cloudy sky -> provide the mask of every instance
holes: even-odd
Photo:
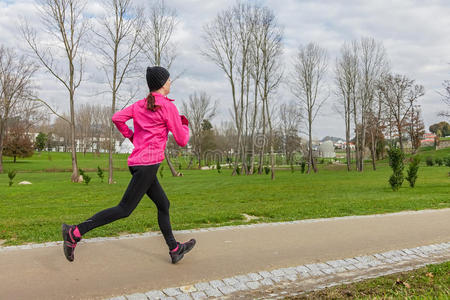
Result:
[[[332,92],[335,87],[332,81],[335,59],[343,42],[366,37],[372,37],[381,42],[386,49],[393,72],[403,74],[425,86],[426,95],[420,99],[426,127],[440,120],[436,113],[444,108],[438,93],[442,88],[442,81],[450,79],[450,0],[429,0],[425,1],[403,0],[380,0],[376,1],[362,0],[267,0],[257,2],[272,9],[279,23],[284,29],[284,52],[283,61],[285,70],[289,71],[292,58],[300,45],[310,42],[315,42],[327,49],[329,58],[329,82],[327,86],[331,95],[321,114],[314,123],[313,135],[319,139],[327,135],[344,137],[344,122],[332,107],[335,100]],[[171,96],[179,104],[195,91],[204,91],[219,102],[219,113],[213,124],[229,119],[229,109],[232,103],[228,83],[225,77],[215,65],[200,55],[200,49],[205,47],[202,37],[202,27],[209,22],[221,11],[229,7],[235,2],[220,0],[209,1],[199,0],[166,0],[166,5],[177,10],[179,23],[173,39],[177,44],[179,53],[174,65],[174,72],[184,70],[183,76],[174,84]],[[42,26],[37,11],[36,1],[22,0],[0,0],[0,44],[17,49],[21,53],[30,53],[21,36],[19,29],[19,20],[24,17],[38,32],[42,32]],[[100,92],[105,91],[104,78],[93,53],[89,52],[88,65],[85,79],[80,88],[77,98],[78,103],[95,103],[108,104],[108,97]],[[66,93],[61,85],[42,69],[35,77],[40,96],[55,105],[59,111],[67,110],[68,104]],[[277,95],[272,101],[282,103],[294,100],[286,85],[281,85]],[[89,1],[86,12],[94,19],[102,15],[98,1]],[[140,98],[145,97],[146,85],[144,77],[146,65],[142,64],[142,79],[136,79],[135,84],[141,87]],[[151,1],[135,0],[140,5]],[[43,35],[43,42],[52,42],[47,38]]]

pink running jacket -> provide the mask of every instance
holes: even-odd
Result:
[[[189,129],[187,125],[183,125],[177,108],[173,102],[174,100],[168,98],[158,93],[152,93],[155,98],[155,105],[161,106],[154,112],[147,109],[147,103],[146,98],[138,101],[113,115],[112,120],[124,137],[130,139],[135,147],[128,159],[128,166],[143,165],[150,165],[159,163],[164,160],[164,152],[168,138],[168,132],[171,131],[177,144],[183,147],[188,143],[189,137]],[[128,119],[133,119],[134,133],[125,123]]]

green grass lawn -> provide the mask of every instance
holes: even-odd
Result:
[[[3,166],[5,171],[11,170],[15,170],[18,172],[63,172],[61,171],[71,172],[72,168],[71,153],[61,152],[44,152],[40,153],[35,153],[32,157],[24,158],[18,158],[15,164],[12,157],[3,156]],[[108,168],[108,154],[106,153],[97,154],[89,153],[84,154],[82,153],[77,153],[77,159],[80,168],[87,169],[96,170],[98,165],[99,167],[106,169]],[[127,160],[128,154],[113,154],[113,164],[115,169],[122,170],[127,170]]]
[[[197,170],[183,170],[185,177],[171,177],[166,163],[164,162],[164,176],[160,181],[166,192],[171,203],[171,217],[174,230],[246,223],[242,213],[260,217],[255,222],[269,222],[338,216],[359,215],[421,209],[450,207],[450,180],[448,167],[429,167],[421,166],[415,189],[409,188],[407,181],[398,192],[393,192],[387,183],[392,170],[385,164],[378,164],[378,171],[372,171],[369,164],[363,173],[345,171],[345,166],[337,165],[321,165],[319,173],[308,175],[299,173],[298,169],[293,173],[289,170],[277,170],[275,181],[271,181],[268,175],[240,176],[231,177],[231,169],[223,169],[222,175],[214,170],[203,171]],[[115,205],[119,202],[131,176],[128,171],[116,171],[115,176],[116,184],[110,185],[101,183],[94,172],[87,172],[93,178],[90,184],[70,183],[70,172],[23,172],[17,174],[14,185],[9,188],[7,174],[0,174],[0,240],[4,240],[4,245],[9,245],[60,240],[60,223],[79,223],[98,211]],[[156,210],[153,203],[146,196],[130,217],[96,229],[88,233],[87,237],[104,236],[159,230],[156,217]],[[88,161],[80,161],[86,168],[95,169],[99,160],[94,160],[91,166]],[[16,185],[21,180],[31,181],[33,185]],[[38,170],[31,161],[29,169]]]
[[[413,271],[390,275],[351,284],[337,286],[295,297],[290,297],[286,299],[384,299],[450,299],[450,262],[446,262],[438,265],[430,265]]]

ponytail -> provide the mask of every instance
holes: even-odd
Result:
[[[156,111],[160,106],[159,105],[155,105],[155,98],[152,94],[152,92],[150,92],[146,98],[147,102],[147,109],[152,111]]]

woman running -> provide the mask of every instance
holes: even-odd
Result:
[[[189,137],[188,119],[180,115],[172,99],[166,97],[170,91],[171,80],[169,72],[161,66],[147,67],[146,75],[147,83],[150,91],[147,97],[114,114],[112,120],[122,135],[133,143],[134,149],[128,159],[128,164],[132,177],[127,189],[118,205],[99,212],[81,224],[75,225],[62,224],[62,229],[64,254],[69,261],[74,261],[74,249],[83,235],[95,228],[129,216],[145,194],[154,202],[158,210],[158,224],[168,246],[172,263],[176,263],[195,246],[196,240],[192,239],[185,243],[180,243],[175,240],[172,232],[169,213],[170,202],[159,183],[156,175],[160,164],[164,159],[164,151],[170,130],[177,144],[183,147],[188,143]],[[134,132],[124,123],[133,118]]]

